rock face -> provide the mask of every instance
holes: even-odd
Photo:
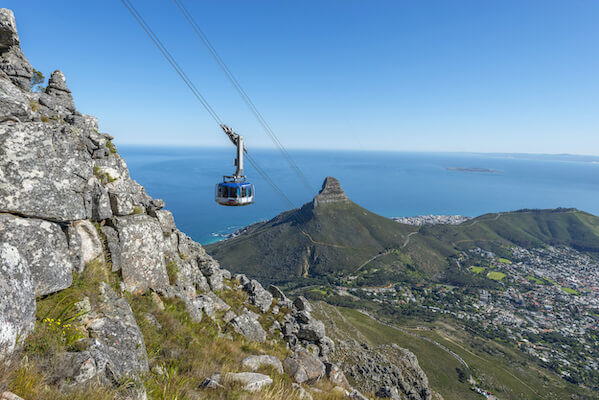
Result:
[[[317,207],[324,204],[338,202],[349,202],[348,198],[337,179],[329,176],[324,179],[323,185],[319,193],[315,197],[313,201],[314,207]]]
[[[36,295],[45,295],[69,287],[72,282],[72,274],[73,266],[66,236],[58,224],[35,218],[22,218],[7,214],[0,214],[0,242],[7,243],[17,248],[27,262],[31,275]]]
[[[17,87],[29,91],[33,70],[29,62],[20,49],[20,42],[17,31],[14,15],[11,10],[5,9],[0,9],[0,70],[4,72]]]
[[[119,258],[123,279],[127,289],[131,292],[143,292],[149,288],[156,289],[162,289],[169,285],[169,281],[167,273],[162,242],[163,238],[162,230],[157,220],[147,215],[131,215],[133,216],[115,217],[113,220],[115,228],[119,234],[120,250]]]
[[[36,309],[35,305],[34,288],[30,271],[26,259],[22,257],[17,248],[7,243],[0,243],[0,360],[14,350],[17,339],[30,333],[34,326]]]
[[[291,356],[286,359],[283,364],[286,372],[298,383],[314,383],[321,379],[325,374],[326,371],[325,366],[316,356],[304,349],[299,349]]]

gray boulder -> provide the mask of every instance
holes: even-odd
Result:
[[[33,119],[33,114],[27,96],[9,80],[5,74],[0,73],[0,122],[10,119],[14,120],[15,118],[19,121],[27,121]]]
[[[306,298],[302,296],[298,296],[293,302],[293,304],[294,308],[298,311],[304,311],[308,312],[308,313],[312,311],[312,308],[310,304]]]
[[[306,340],[310,342],[318,342],[325,337],[325,327],[323,322],[313,319],[311,319],[308,323],[300,324],[299,329],[296,336],[300,339]]]
[[[262,313],[267,312],[270,308],[273,298],[272,294],[265,290],[259,282],[255,280],[250,280],[244,287],[244,291],[248,292],[248,300],[250,304],[254,305],[259,308]]]
[[[72,113],[75,111],[75,107],[72,95],[66,84],[66,79],[64,75],[61,71],[57,70],[51,74],[49,80],[48,85],[46,89],[45,94],[54,97],[59,105]]]
[[[242,367],[248,369],[252,371],[256,371],[263,366],[267,366],[271,367],[279,373],[283,373],[283,367],[281,361],[277,358],[273,356],[267,355],[255,355],[245,358],[242,362]]]
[[[148,371],[148,361],[142,334],[137,324],[130,306],[124,298],[119,298],[109,285],[104,283],[100,287],[100,300],[98,316],[89,323],[88,329],[90,336],[89,345],[82,355],[75,356],[72,361],[74,377],[79,377],[80,382],[97,375],[106,383],[117,386],[124,377],[136,378]]]
[[[264,387],[269,385],[273,383],[273,380],[269,376],[257,373],[249,372],[243,372],[239,373],[230,373],[226,374],[226,379],[232,382],[241,384],[244,390],[252,392],[259,391]]]
[[[89,220],[81,220],[73,222],[73,226],[80,239],[81,259],[84,265],[97,258],[103,255],[103,246],[95,227]]]
[[[232,319],[229,323],[232,327],[234,331],[242,335],[251,340],[259,342],[266,342],[266,333],[257,319],[251,314],[246,312]]]
[[[7,243],[0,243],[0,360],[13,352],[18,338],[24,339],[32,331],[35,324],[35,315],[36,309],[34,287],[27,260],[21,256],[17,248]]]
[[[0,394],[0,400],[25,400],[11,392],[7,391],[6,391]]]
[[[156,220],[147,215],[138,215],[118,217],[113,218],[114,226],[119,235],[121,272],[127,290],[133,293],[138,292],[144,292],[149,288],[157,290],[164,288],[170,284],[166,270],[166,265],[162,248],[163,235],[160,226]]]
[[[326,371],[325,366],[316,356],[304,349],[298,349],[293,355],[284,360],[283,364],[286,372],[298,383],[304,383],[312,384],[317,382],[325,375]]]
[[[29,266],[36,295],[41,296],[61,290],[70,286],[72,282],[72,273],[73,267],[71,254],[69,250],[66,236],[58,224],[34,218],[22,218],[7,214],[0,214],[0,242],[8,243],[17,248]]]
[[[0,212],[7,212],[30,217],[37,217],[50,220],[68,222],[75,220],[87,219],[91,217],[91,192],[89,184],[93,175],[90,156],[85,147],[80,145],[79,133],[67,125],[58,128],[50,124],[32,122],[17,124],[13,126],[0,125],[0,202]]]

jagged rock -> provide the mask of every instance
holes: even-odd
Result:
[[[273,383],[273,380],[269,376],[262,374],[251,372],[243,372],[239,373],[228,373],[225,378],[230,381],[242,384],[244,390],[252,392],[258,391],[264,387],[269,385]]]
[[[312,308],[310,304],[306,298],[302,296],[299,296],[294,300],[293,305],[298,311],[304,311],[311,312]]]
[[[109,254],[109,258],[112,265],[112,272],[120,271],[121,267],[121,263],[120,259],[121,255],[121,249],[118,235],[115,229],[109,226],[105,225],[101,227],[101,231],[105,238],[106,242],[107,250]]]
[[[280,300],[285,300],[286,298],[285,294],[276,286],[271,284],[268,289],[271,294],[272,294],[273,298]]]
[[[60,105],[70,111],[71,113],[75,111],[75,107],[73,99],[71,92],[68,88],[66,82],[66,78],[62,72],[56,69],[51,75],[49,79],[48,85],[45,91],[45,94],[55,97]]]
[[[329,176],[325,178],[321,191],[316,195],[313,201],[314,207],[317,207],[323,204],[331,203],[336,202],[350,202],[337,179]]]
[[[351,387],[344,374],[340,367],[335,364],[327,362],[325,363],[326,375],[329,380],[336,386],[340,386],[347,389],[351,388]]]
[[[81,250],[81,259],[84,265],[97,258],[103,255],[103,247],[96,229],[90,221],[86,220],[74,221],[73,225],[80,238]]]
[[[246,312],[232,319],[229,323],[233,328],[236,332],[246,337],[251,340],[259,342],[266,342],[266,333],[259,322],[254,316],[247,312]]]
[[[31,273],[35,294],[41,296],[61,290],[70,286],[72,282],[72,273],[73,267],[71,255],[68,248],[67,238],[58,224],[34,218],[22,218],[7,214],[0,214],[0,241],[10,244],[18,249],[22,256],[26,260]]]
[[[197,296],[189,302],[187,308],[190,314],[195,321],[200,322],[204,313],[209,317],[212,318],[214,317],[214,303],[212,299],[207,296],[201,295]]]
[[[114,215],[121,216],[125,216],[133,214],[135,210],[135,205],[134,200],[132,195],[127,193],[118,193],[110,192],[109,195],[111,209]]]
[[[91,159],[85,148],[80,145],[81,141],[78,133],[68,126],[57,128],[52,125],[32,122],[17,124],[13,126],[0,125],[0,169],[3,173],[0,177],[0,212],[7,212],[30,217],[37,217],[49,220],[69,222],[75,220],[87,219],[91,217],[91,188],[87,185],[92,175]]]
[[[242,361],[242,367],[254,371],[258,370],[261,366],[269,366],[276,370],[279,373],[283,373],[283,367],[281,361],[277,358],[273,356],[267,355],[254,355],[246,358]]]
[[[167,210],[160,209],[152,212],[151,213],[152,216],[156,217],[164,233],[170,233],[175,231],[176,229],[175,221],[171,212]]]
[[[263,313],[268,311],[272,303],[273,297],[269,292],[265,290],[259,282],[255,280],[252,280],[245,285],[244,284],[244,289],[248,294],[248,299],[249,303],[258,307]]]
[[[304,349],[299,349],[291,356],[286,359],[283,363],[285,371],[298,383],[307,383],[312,384],[318,381],[324,376],[326,371],[325,366],[316,356]]]
[[[329,339],[331,338],[325,336],[325,337],[321,339],[318,343],[318,346],[320,350],[320,356],[323,357],[328,357],[329,354],[335,351],[335,344],[332,339]]]
[[[35,317],[36,307],[33,281],[27,260],[20,254],[17,248],[7,243],[0,243],[0,360],[5,356],[12,353],[19,338],[24,338],[32,331],[35,324]]]
[[[18,396],[11,392],[5,391],[0,396],[0,400],[23,400],[22,398]]]
[[[98,317],[90,322],[88,329],[91,339],[86,351],[77,354],[73,359],[73,377],[77,377],[81,381],[98,375],[105,383],[117,386],[123,377],[128,376],[133,378],[148,371],[148,362],[143,337],[128,303],[124,298],[119,298],[107,283],[103,283],[100,287],[100,297]],[[80,374],[83,366],[85,374]]]
[[[407,397],[412,400],[431,400],[432,392],[428,385],[428,379],[420,367],[414,354],[396,345],[362,346],[352,339],[339,341],[336,352],[339,366],[358,388],[362,390],[372,392],[387,388],[389,393],[394,394],[396,389],[401,399]]]
[[[16,24],[13,12],[10,10],[2,8],[0,11],[0,70],[7,74],[13,83],[24,90],[29,91],[33,74],[33,70],[29,62],[22,52],[19,46],[20,42],[16,28]]]
[[[323,322],[313,319],[307,323],[299,325],[299,329],[297,333],[297,338],[313,342],[318,342],[325,337],[325,327]]]
[[[94,179],[90,184],[92,186],[91,193],[91,198],[92,214],[91,218],[96,221],[104,220],[109,218],[113,215],[109,196],[107,191],[98,181]]]
[[[162,245],[163,236],[160,226],[156,220],[146,215],[135,215],[113,218],[114,225],[119,237],[120,249],[120,257],[122,277],[128,291],[133,292],[145,292],[148,288],[155,289],[161,289],[169,285]]]
[[[14,119],[15,117],[20,121],[28,121],[33,119],[33,114],[30,105],[29,100],[25,94],[19,89],[6,77],[6,80],[0,75],[0,122],[10,118]]]

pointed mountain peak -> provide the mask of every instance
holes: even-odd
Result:
[[[321,189],[317,196],[315,196],[313,203],[314,203],[314,207],[318,207],[319,205],[336,202],[349,202],[348,198],[337,179],[329,176],[325,178]]]

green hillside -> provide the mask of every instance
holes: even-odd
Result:
[[[450,257],[465,249],[479,247],[501,254],[510,246],[535,247],[550,245],[566,245],[595,256],[599,255],[599,217],[574,209],[527,210],[483,215],[459,225],[431,225],[419,227],[401,224],[373,213],[350,201],[334,178],[328,178],[320,194],[311,202],[298,209],[285,212],[270,221],[252,225],[237,237],[206,246],[207,251],[225,267],[260,279],[265,282],[275,282],[292,286],[331,283],[350,278],[362,285],[380,285],[400,281],[438,281],[447,275]]]
[[[319,205],[315,208],[312,203],[305,204],[302,208],[284,213],[270,221],[253,225],[244,233],[238,237],[206,246],[209,253],[224,265],[236,271],[267,280],[280,282],[301,277],[321,278],[343,274],[349,274],[370,258],[388,249],[401,247],[407,239],[408,234],[418,229],[407,225],[402,225],[373,213],[352,202]]]

